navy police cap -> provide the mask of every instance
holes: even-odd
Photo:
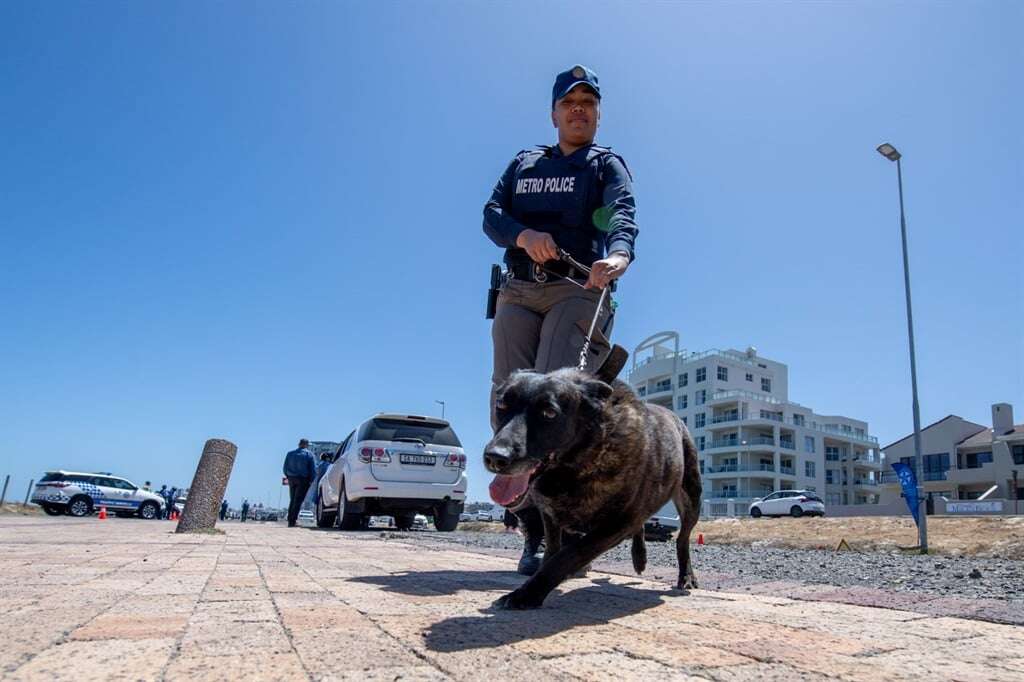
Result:
[[[591,88],[600,100],[601,95],[597,75],[590,69],[582,65],[577,64],[568,70],[557,75],[552,92],[552,107],[557,100],[564,97],[577,85],[584,84]]]

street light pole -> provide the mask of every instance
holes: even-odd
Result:
[[[901,155],[891,144],[883,143],[876,150],[891,161],[895,161],[897,166],[904,276],[912,386],[915,464],[917,482],[918,512],[919,523],[918,528],[920,553],[928,554],[927,527],[927,516],[922,481],[923,473],[920,432],[920,420],[916,368],[916,359],[912,311],[906,225],[902,184]]]
[[[435,400],[435,403],[437,403],[441,405],[442,409],[442,413],[441,418],[444,419],[445,417],[445,402],[440,400]]]

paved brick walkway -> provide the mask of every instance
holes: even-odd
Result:
[[[520,582],[510,559],[387,541],[372,533],[350,534],[254,524],[226,523],[224,535],[177,536],[168,522],[0,517],[0,675],[5,679],[315,679],[392,680],[705,679],[718,680],[893,679],[1024,680],[1024,629],[1015,626],[839,603],[800,601],[778,596],[699,591],[683,598],[657,582],[599,573],[568,583],[537,612],[489,612],[489,603]]]

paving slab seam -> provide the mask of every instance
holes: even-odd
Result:
[[[273,593],[270,593],[271,597],[270,601],[278,620],[281,625],[287,639],[292,652],[295,656],[305,675],[307,680],[313,680],[313,676],[304,659],[300,654],[294,642],[293,635],[290,628],[285,626],[285,620],[276,599],[273,598]],[[256,561],[257,568],[264,586],[270,592],[266,579],[262,562]],[[308,575],[306,571],[300,567],[300,570]],[[292,565],[298,565],[293,562]]]
[[[439,664],[420,652],[414,647],[386,630],[381,623],[374,619],[373,615],[348,602],[342,597],[335,595],[337,599],[359,613],[371,623],[375,628],[416,658],[435,670],[447,676],[455,677],[453,674],[441,668]],[[300,566],[303,573],[313,582],[329,593],[330,593],[308,570]],[[315,558],[307,549],[302,552],[307,556]]]
[[[31,663],[35,659],[53,647],[63,645],[69,642],[69,637],[77,630],[86,626],[110,612],[117,606],[119,602],[115,601],[104,609],[84,622],[63,630],[59,636],[50,641],[48,645],[40,648],[18,664],[8,667],[7,672],[14,674],[23,667]],[[134,594],[162,576],[161,572],[154,572],[153,576],[144,584],[129,593]],[[111,570],[94,576],[86,581],[106,576],[111,573],[115,573],[120,567],[112,567]],[[37,603],[43,601],[41,596]],[[25,545],[34,543],[21,543]]]
[[[174,645],[167,660],[159,672],[158,679],[163,680],[167,680],[167,673],[173,663],[179,658],[181,651],[184,639],[188,632],[188,628],[198,609],[201,602],[202,596],[220,560],[221,553],[218,552],[216,561],[213,569],[207,575],[202,588],[199,592],[196,600],[189,615],[186,625],[175,639]],[[178,559],[188,556],[190,552]]]

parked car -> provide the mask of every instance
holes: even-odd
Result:
[[[496,520],[494,514],[493,510],[478,510],[476,517],[476,521],[482,521],[491,522]]]
[[[657,517],[651,517],[644,525],[644,537],[646,541],[666,542],[671,540],[676,527],[667,525],[663,525]]]
[[[301,523],[307,522],[311,524],[315,521],[314,513],[309,510],[300,510],[298,514],[297,521]]]
[[[88,516],[103,507],[120,516],[138,516],[145,519],[160,519],[164,500],[157,494],[143,489],[126,479],[105,473],[74,472],[59,470],[46,472],[36,485],[31,497],[32,502],[39,504],[48,515],[67,514],[78,517]]]
[[[764,516],[782,516],[787,515],[798,517],[806,515],[813,516],[825,516],[825,505],[819,496],[813,491],[801,490],[783,490],[774,492],[767,496],[754,501],[750,506],[749,512],[752,517],[757,518]]]
[[[425,515],[421,514],[415,514],[413,520],[413,527],[419,529],[426,529],[428,525],[428,519]]]
[[[472,513],[462,512],[459,517],[460,522],[465,521],[473,521],[475,517]]]
[[[458,438],[448,421],[426,416],[380,413],[366,420],[345,439],[331,458],[331,463],[319,483],[319,494],[315,512],[316,523],[321,528],[337,526],[346,531],[367,528],[372,515],[392,515],[399,530],[412,528],[417,514],[432,516],[438,531],[454,531],[464,509],[467,486],[466,457]]]

